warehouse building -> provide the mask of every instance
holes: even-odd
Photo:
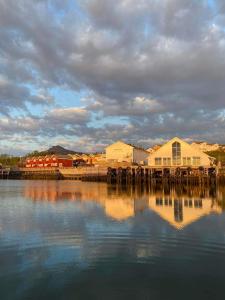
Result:
[[[31,157],[27,157],[25,163],[25,167],[28,168],[47,168],[56,167],[60,168],[67,167],[72,167],[73,165],[73,161],[72,157],[65,155],[47,155],[45,156]]]
[[[133,163],[140,164],[147,164],[148,160],[149,152],[143,149],[130,144],[125,143],[121,141],[118,141],[106,147],[106,159],[107,161],[126,162],[133,164]]]

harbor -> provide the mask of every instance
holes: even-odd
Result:
[[[191,300],[216,300],[225,298],[225,58],[225,0],[140,0],[0,0],[0,169],[0,300]]]
[[[122,141],[117,141],[106,147],[104,153],[90,154],[47,154],[32,156],[28,156],[20,160],[20,166],[11,168],[7,167],[0,167],[0,179],[34,179],[57,180],[73,180],[95,182],[107,182],[108,184],[131,185],[149,184],[153,185],[159,183],[170,185],[196,185],[213,186],[225,183],[225,166],[221,161],[201,150],[194,144],[190,144],[178,137],[174,137],[163,145],[147,149],[147,150]]]
[[[29,157],[29,156],[24,159],[22,167],[18,168],[16,178],[25,179],[33,179],[74,180],[96,182],[106,182],[110,184],[128,185],[153,184],[161,183],[171,185],[177,184],[186,185],[205,185],[212,186],[225,183],[225,168],[219,160],[203,151],[194,144],[190,144],[178,137],[174,137],[163,145],[147,149],[142,148],[122,141],[117,141],[106,147],[104,153],[90,154],[67,154],[51,154]],[[15,170],[6,175],[10,179],[15,177]]]

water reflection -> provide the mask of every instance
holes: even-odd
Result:
[[[80,183],[68,181],[59,182],[55,181],[38,181],[34,182],[28,182],[24,187],[24,196],[34,201],[45,201],[55,203],[60,201],[93,202],[101,205],[104,209],[106,216],[119,221],[126,220],[146,210],[150,210],[154,212],[176,229],[181,229],[207,215],[212,214],[221,214],[225,208],[224,202],[225,196],[225,188],[221,187],[216,189],[210,189],[195,187],[182,187],[156,186],[152,188],[144,186],[133,186],[125,187],[108,185],[104,183]]]
[[[13,300],[22,299],[67,299],[172,299],[224,299],[225,257],[225,216],[224,211],[225,188],[212,189],[186,188],[171,188],[167,186],[143,187],[120,187],[103,184],[66,181],[0,181],[0,298]]]

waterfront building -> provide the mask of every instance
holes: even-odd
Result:
[[[130,144],[125,143],[121,141],[118,141],[106,147],[106,159],[107,161],[128,162],[128,163],[147,164],[149,154],[150,153],[143,149]]]
[[[154,146],[147,149],[147,150],[149,153],[153,153],[161,147],[161,145],[154,145]]]
[[[69,155],[73,160],[73,166],[75,167],[85,165],[87,164],[87,162],[86,158],[83,157],[83,155],[77,154],[69,154]]]
[[[28,168],[43,168],[60,167],[58,168],[67,167],[72,167],[73,165],[73,158],[67,155],[47,155],[45,156],[31,157],[27,157],[25,163],[25,167]]]
[[[163,145],[156,151],[149,155],[148,165],[152,167],[159,168],[185,168],[189,167],[193,168],[197,168],[201,167],[208,168],[212,167],[215,159],[213,158],[184,141],[177,137],[175,137]]]

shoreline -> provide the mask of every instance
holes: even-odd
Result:
[[[22,168],[16,171],[11,170],[1,175],[0,179],[5,180],[70,180],[92,182],[106,182],[111,184],[132,185],[142,185],[140,184],[148,185],[160,183],[170,185],[202,185],[213,186],[219,184],[225,184],[225,174],[223,169],[220,173],[216,170],[210,174],[208,169],[207,173],[199,168],[194,170],[190,173],[187,172],[187,168],[179,169],[179,172],[172,173],[165,172],[168,168],[164,170],[149,168],[151,167],[145,166],[117,167],[117,168],[93,166],[93,167],[63,168],[52,168],[44,169],[36,168],[30,169],[26,168]]]

